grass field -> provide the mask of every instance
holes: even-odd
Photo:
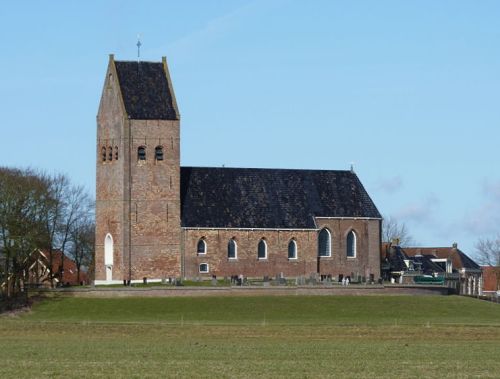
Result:
[[[352,377],[487,377],[500,378],[500,305],[463,297],[408,297],[404,296],[338,297],[261,296],[257,297],[163,298],[114,298],[110,299],[60,298],[43,301],[35,305],[31,312],[15,316],[0,316],[0,378],[45,377],[130,377],[134,378],[155,377]]]

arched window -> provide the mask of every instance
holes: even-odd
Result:
[[[112,235],[108,233],[105,238],[104,245],[104,262],[106,266],[112,266],[113,264],[113,249],[114,251],[113,244],[113,240]]]
[[[197,248],[197,254],[206,254],[207,250],[207,245],[205,240],[203,237],[198,241]]]
[[[158,161],[162,161],[163,159],[163,147],[161,146],[157,146],[155,149],[155,159]]]
[[[108,149],[108,160],[111,161],[113,160],[113,150],[111,146],[109,146]]]
[[[288,248],[288,259],[297,259],[297,244],[295,240],[293,239],[289,241]]]
[[[107,282],[111,282],[113,278],[114,249],[112,236],[108,233],[105,237],[104,246],[104,254],[105,274],[106,280]]]
[[[258,246],[258,259],[267,259],[267,244],[264,238],[263,238],[259,241]]]
[[[209,271],[209,267],[208,263],[201,263],[199,266],[199,273],[208,273]]]
[[[236,259],[237,257],[237,244],[234,238],[234,237],[228,241],[228,258],[231,259]]]
[[[140,146],[139,148],[138,146],[138,160],[141,161],[146,160],[146,148],[144,146]]]
[[[331,235],[329,230],[325,228],[320,231],[318,238],[318,256],[323,257],[330,257],[331,255]]]
[[[357,238],[355,232],[352,230],[348,233],[347,238],[347,257],[350,258],[355,258],[356,256],[356,243]]]
[[[115,160],[118,160],[119,156],[118,150],[118,146],[115,146],[114,151],[115,156]]]
[[[105,162],[106,160],[107,155],[106,152],[106,147],[103,146],[101,149],[101,153],[102,161]]]

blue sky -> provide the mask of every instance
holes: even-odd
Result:
[[[416,241],[423,245],[450,246],[455,240],[464,251],[473,253],[475,240],[500,233],[500,22],[500,1],[375,1],[207,0],[203,1],[6,1],[0,2],[0,31],[2,38],[0,66],[0,108],[1,112],[0,165],[42,168],[50,172],[63,172],[95,192],[95,119],[109,53],[122,60],[136,60],[136,37],[142,35],[141,59],[156,61],[167,55],[181,115],[182,145],[181,160],[183,165],[331,169],[348,169],[351,162],[382,214],[406,223]]]

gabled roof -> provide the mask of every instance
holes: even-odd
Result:
[[[177,120],[178,116],[176,111],[175,100],[171,87],[168,82],[168,75],[166,71],[166,63],[158,62],[114,61],[117,73],[120,88],[127,114],[131,119],[144,120]]]
[[[403,249],[406,254],[410,256],[414,256],[419,254],[426,255],[433,255],[437,258],[446,259],[450,259],[452,263],[454,269],[458,269],[481,270],[480,266],[469,257],[463,252],[459,249],[455,247],[405,247]]]
[[[390,265],[390,271],[394,272],[397,271],[407,271],[410,269],[405,265],[405,260],[413,262],[414,269],[416,269],[418,264],[422,273],[426,275],[428,274],[441,273],[445,272],[445,269],[431,260],[436,257],[431,254],[419,254],[411,255],[406,253],[406,249],[399,246],[393,246],[393,249],[387,250],[386,258]]]
[[[358,217],[381,218],[380,214],[356,175],[349,171],[234,168],[181,167],[181,214],[183,227],[259,228],[312,229],[316,227],[314,217]]]
[[[432,256],[436,258],[445,259],[450,259],[454,270],[461,269],[478,270],[482,269],[479,265],[463,252],[455,246],[449,247],[405,247],[401,248],[407,256],[412,257],[418,255]],[[381,258],[382,260],[390,253],[391,247],[400,247],[394,246],[390,243],[385,242],[381,244]]]

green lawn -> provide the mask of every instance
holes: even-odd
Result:
[[[45,377],[230,377],[395,377],[500,377],[500,305],[463,297],[407,297],[403,296],[335,297],[277,296],[272,297],[142,298],[87,299],[83,298],[57,298],[37,303],[31,312],[18,316],[0,316],[0,378]]]

